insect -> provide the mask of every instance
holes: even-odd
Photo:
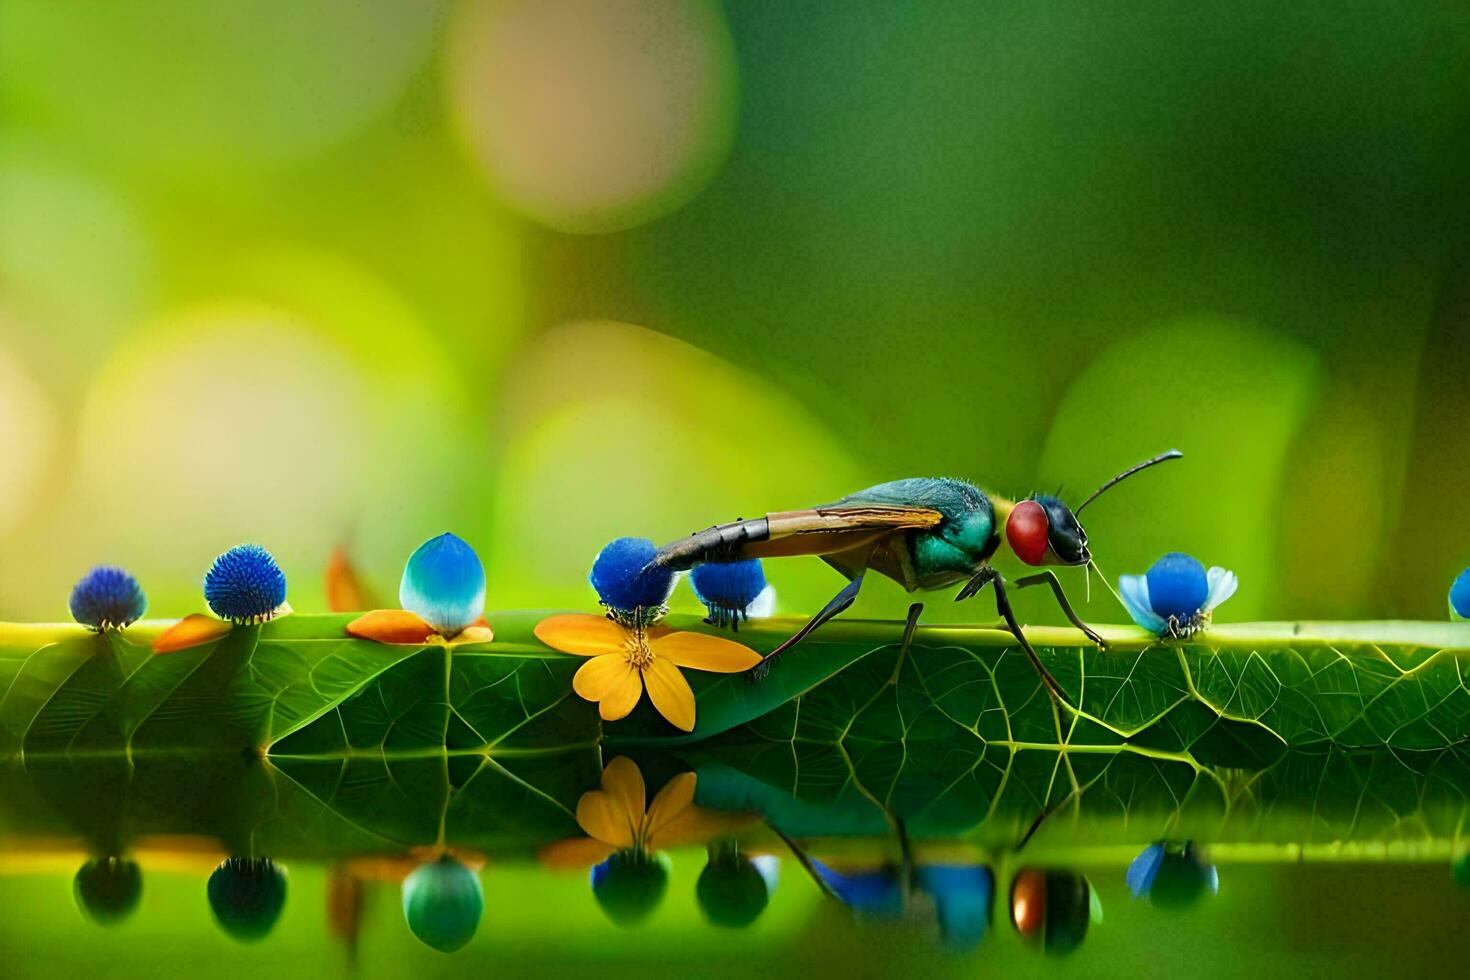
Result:
[[[955,601],[971,598],[990,585],[999,614],[1053,695],[1067,700],[1020,629],[1010,605],[1005,580],[990,562],[1004,542],[1028,566],[1084,566],[1092,562],[1086,535],[1076,515],[1114,485],[1147,468],[1183,455],[1172,449],[1125,470],[1100,487],[1074,511],[1054,495],[1036,494],[1016,502],[988,493],[967,482],[949,478],[911,478],[880,484],[814,508],[779,512],[711,527],[659,548],[650,564],[683,571],[703,563],[807,555],[818,556],[849,578],[848,584],[802,628],[775,649],[753,670],[763,677],[778,657],[853,604],[869,569],[894,580],[910,592],[934,590],[963,583]],[[1101,647],[1104,640],[1075,614],[1055,573],[1049,570],[1017,580],[1016,587],[1049,584],[1066,618]]]

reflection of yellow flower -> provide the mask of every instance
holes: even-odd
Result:
[[[574,691],[586,700],[598,702],[601,718],[611,721],[623,718],[636,706],[645,687],[655,708],[674,726],[692,732],[695,722],[695,698],[679,667],[723,673],[740,672],[760,663],[760,656],[750,648],[730,640],[693,632],[677,632],[661,626],[627,627],[604,617],[588,614],[554,615],[538,623],[533,632],[542,643],[562,652],[592,658],[577,671],[573,683]]]
[[[735,831],[749,821],[747,816],[722,814],[693,804],[697,776],[689,771],[672,778],[645,809],[645,787],[641,771],[629,758],[619,756],[606,765],[601,781],[602,789],[583,793],[577,806],[576,821],[589,836],[555,842],[540,851],[540,860],[551,867],[584,868],[601,862],[619,851],[651,852],[660,848],[703,842]]]

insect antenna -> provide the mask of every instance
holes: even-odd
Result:
[[[1088,567],[1098,572],[1100,579],[1106,587],[1120,604],[1126,606],[1118,592],[1113,587],[1110,582],[1095,561],[1095,559],[1089,558]]]
[[[1110,488],[1127,478],[1137,473],[1160,463],[1174,459],[1181,458],[1183,454],[1179,450],[1175,449],[1158,455],[1133,466],[1112,478],[1097,490],[1075,509],[1074,513],[1080,514],[1083,509]]]

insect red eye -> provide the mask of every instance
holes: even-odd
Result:
[[[1022,561],[1033,566],[1039,566],[1045,563],[1048,546],[1049,522],[1044,508],[1034,499],[1018,502],[1011,511],[1006,524],[1006,537],[1011,548]]]

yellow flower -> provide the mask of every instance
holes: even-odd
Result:
[[[672,778],[645,809],[646,790],[640,770],[630,759],[621,756],[612,760],[604,769],[600,790],[587,791],[578,799],[576,821],[589,836],[555,842],[543,848],[538,856],[544,864],[556,868],[583,868],[596,865],[622,850],[649,853],[658,849],[696,843],[735,832],[749,822],[749,816],[721,814],[693,804],[697,778],[694,772],[686,772]]]
[[[662,626],[629,626],[592,614],[558,614],[543,620],[534,628],[535,637],[557,651],[592,658],[576,672],[572,688],[586,700],[598,702],[601,718],[611,722],[630,714],[646,688],[653,705],[670,723],[684,731],[692,731],[695,723],[695,698],[679,667],[723,673],[741,672],[760,662],[760,656],[750,648],[730,640],[694,632],[674,631]]]

